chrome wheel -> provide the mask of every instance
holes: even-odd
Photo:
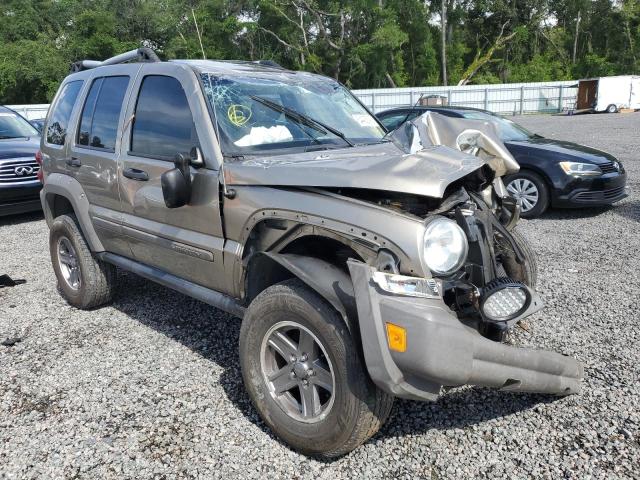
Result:
[[[60,270],[64,279],[68,286],[75,290],[79,289],[81,282],[81,274],[77,254],[72,244],[68,238],[64,237],[60,237],[57,244],[58,261]]]
[[[299,421],[313,423],[324,419],[330,411],[334,401],[335,379],[332,364],[324,348],[318,339],[309,329],[293,321],[284,321],[276,324],[267,332],[262,342],[260,359],[263,378],[273,399],[287,415]]]
[[[538,188],[532,181],[525,178],[516,178],[507,184],[507,191],[515,198],[521,200],[521,208],[523,213],[529,212],[531,210],[535,207],[539,200],[540,194]]]

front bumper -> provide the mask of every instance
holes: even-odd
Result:
[[[557,190],[552,202],[553,206],[564,208],[573,208],[587,206],[604,206],[612,204],[626,198],[629,194],[628,187],[626,187],[626,173],[612,173],[593,178],[571,178],[567,176],[566,182],[561,188]]]
[[[40,210],[41,208],[39,193],[43,185],[38,181],[33,182],[26,182],[22,184],[0,185],[0,216],[9,215]]]
[[[378,387],[398,397],[420,400],[436,400],[443,386],[475,385],[498,388],[504,390],[566,395],[580,392],[580,382],[584,375],[582,363],[570,357],[553,352],[512,347],[492,341],[482,336],[474,329],[463,324],[440,299],[433,299],[391,295],[379,289],[372,280],[373,268],[365,264],[351,260],[348,264],[355,292],[363,351],[369,374]],[[386,321],[402,327],[407,331],[407,349],[402,353],[390,350],[387,345]]]

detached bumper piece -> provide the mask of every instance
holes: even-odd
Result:
[[[363,263],[350,260],[348,264],[354,287],[365,359],[370,376],[380,388],[398,397],[420,400],[436,400],[443,386],[473,385],[498,388],[502,390],[565,395],[579,393],[581,380],[584,375],[582,363],[570,357],[553,352],[512,347],[485,338],[474,329],[463,324],[439,297],[425,298],[395,295],[379,288],[373,280],[375,269]],[[404,350],[389,348],[399,339],[390,337],[392,331],[404,332],[406,340]]]

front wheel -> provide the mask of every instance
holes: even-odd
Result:
[[[607,113],[616,113],[618,110],[617,106],[614,104],[609,104],[606,110]]]
[[[387,419],[394,399],[376,387],[367,375],[361,355],[346,324],[336,311],[314,292],[297,279],[270,287],[260,294],[250,305],[243,320],[240,335],[240,359],[245,386],[256,408],[269,427],[290,446],[303,453],[328,458],[339,456],[349,452],[371,437]]]
[[[526,218],[532,218],[540,216],[547,209],[549,202],[549,190],[544,180],[536,173],[524,170],[508,177],[505,182],[508,191],[510,195],[521,202],[521,217]]]

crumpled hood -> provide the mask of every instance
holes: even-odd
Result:
[[[346,148],[254,158],[226,163],[224,167],[226,185],[250,185],[346,188],[361,188],[421,195],[441,199],[448,185],[487,164],[493,167],[490,162],[491,158],[484,158],[461,151],[457,142],[455,146],[428,140],[430,133],[424,128],[440,132],[442,137],[450,138],[451,128],[458,128],[461,134],[471,131],[479,138],[495,142],[498,135],[485,135],[477,130],[483,127],[478,121],[468,120],[462,122],[446,123],[446,129],[439,129],[433,118],[437,115],[436,122],[448,118],[436,113],[429,112],[406,125],[415,129],[415,135],[405,131],[403,136],[391,136],[392,142]],[[513,163],[518,163],[507,153]]]

